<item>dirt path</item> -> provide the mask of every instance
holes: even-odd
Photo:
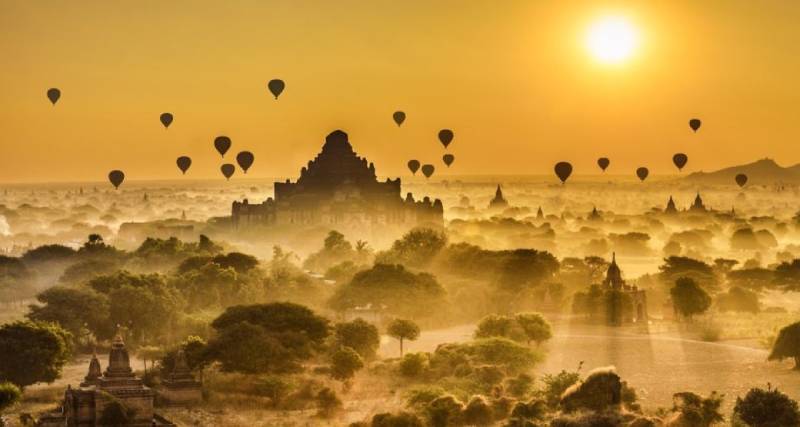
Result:
[[[564,323],[556,325],[553,338],[543,347],[547,353],[545,361],[535,369],[537,374],[556,373],[563,369],[574,370],[583,360],[585,372],[598,367],[615,366],[624,380],[637,389],[641,403],[648,408],[671,406],[673,392],[692,391],[704,394],[716,391],[726,394],[725,405],[726,411],[733,407],[736,397],[744,394],[752,387],[766,387],[768,382],[796,399],[800,399],[800,373],[791,370],[791,363],[766,362],[768,351],[726,342],[715,343],[699,341],[675,335],[645,335],[617,329]],[[408,352],[433,351],[440,343],[468,341],[476,325],[463,325],[446,329],[424,331],[418,340],[405,346]],[[385,337],[379,353],[386,357],[395,357],[399,354],[398,341]]]

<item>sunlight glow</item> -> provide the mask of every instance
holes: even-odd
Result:
[[[593,57],[602,62],[607,63],[619,63],[629,58],[633,53],[638,45],[638,33],[632,24],[622,17],[614,16],[608,16],[600,19],[594,22],[590,27],[587,33],[586,40],[586,46]]]

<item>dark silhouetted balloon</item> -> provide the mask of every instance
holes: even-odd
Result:
[[[430,178],[434,172],[435,169],[433,165],[429,164],[426,164],[421,167],[422,174],[423,173],[426,178]]]
[[[178,167],[182,172],[184,175],[188,169],[192,165],[192,161],[190,157],[186,156],[181,156],[177,158],[176,163]]]
[[[170,113],[162,113],[160,116],[160,120],[162,124],[163,124],[165,128],[168,128],[173,121],[173,115]]]
[[[686,164],[688,160],[688,158],[686,154],[682,153],[678,153],[673,156],[673,162],[678,169],[681,170]]]
[[[53,105],[55,105],[57,101],[58,101],[61,95],[61,93],[59,89],[55,88],[51,88],[47,90],[47,96]]]
[[[636,173],[637,177],[642,181],[643,181],[647,178],[649,174],[649,170],[645,167],[641,167],[637,168]]]
[[[598,166],[604,171],[607,169],[610,164],[610,160],[609,159],[605,157],[602,157],[597,160],[597,162]]]
[[[246,175],[248,169],[251,167],[254,161],[254,156],[252,152],[247,151],[243,151],[238,153],[236,157],[237,162]]]
[[[445,148],[447,148],[452,141],[454,137],[454,133],[449,129],[441,129],[438,134],[438,138]]]
[[[214,141],[214,145],[216,149],[224,159],[224,154],[228,151],[231,146],[231,139],[226,136],[217,136]]]
[[[748,179],[747,175],[740,173],[735,176],[735,180],[737,184],[741,188],[745,186],[748,180]]]
[[[117,190],[124,180],[125,176],[123,172],[119,170],[113,170],[108,174],[108,178],[111,183]]]
[[[455,158],[454,159],[454,155],[450,154],[447,154],[443,155],[443,161],[446,165],[448,167],[452,164]]]
[[[563,182],[564,184],[571,174],[573,169],[572,165],[570,163],[561,161],[557,163],[554,168],[555,173],[558,178]]]
[[[407,164],[410,171],[414,174],[420,169],[420,162],[417,160],[409,160]]]
[[[402,111],[395,111],[392,116],[394,121],[397,125],[398,127],[402,125],[406,118],[406,114]]]
[[[690,128],[695,132],[700,128],[702,123],[700,119],[692,118],[694,119],[690,119],[689,124]]]
[[[273,79],[268,82],[268,88],[269,90],[275,98],[277,100],[280,95],[285,89],[285,84],[283,80],[277,79]]]
[[[235,170],[235,166],[232,164],[227,163],[222,165],[221,164],[220,170],[225,177],[229,180],[232,175],[234,174]]]

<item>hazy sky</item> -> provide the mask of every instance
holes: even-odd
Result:
[[[672,173],[671,156],[679,150],[689,155],[688,171],[708,170],[768,156],[785,165],[800,162],[800,26],[800,1],[709,0],[616,2],[507,0],[219,1],[110,1],[2,0],[0,4],[0,148],[0,182],[103,180],[110,169],[123,169],[130,179],[178,178],[175,157],[188,154],[195,161],[187,176],[198,178],[219,177],[220,160],[211,143],[221,133],[233,139],[230,157],[245,149],[255,152],[256,161],[249,175],[297,177],[300,168],[319,151],[325,135],[338,127],[348,132],[356,151],[374,161],[380,176],[404,174],[408,158],[433,163],[442,174],[551,174],[555,161],[570,160],[578,173],[596,173],[596,157],[611,157],[610,173],[632,173],[637,166],[649,166],[652,173]],[[586,52],[585,33],[594,20],[611,15],[625,18],[640,32],[639,47],[629,61],[614,65],[600,64]],[[442,164],[443,149],[435,137],[440,128],[452,128],[456,135],[449,151],[457,158],[449,171]],[[267,93],[266,82],[272,78],[284,78],[288,87],[277,102]],[[49,86],[62,89],[62,97],[54,108],[44,95]],[[176,121],[166,131],[158,121],[160,112],[173,112]],[[694,116],[704,119],[703,129],[692,135],[686,122]],[[390,117],[397,108],[409,115],[399,130]]]

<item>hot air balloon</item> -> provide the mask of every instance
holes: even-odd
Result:
[[[176,163],[178,167],[182,172],[184,175],[188,169],[192,165],[192,161],[190,157],[186,156],[181,156],[177,158]]]
[[[254,156],[252,152],[247,151],[243,151],[238,153],[236,157],[237,162],[246,175],[248,169],[250,168],[254,161]]]
[[[447,148],[452,141],[454,137],[454,134],[452,130],[448,129],[441,129],[438,134],[438,138],[445,148]]]
[[[217,136],[214,141],[214,145],[216,149],[224,159],[224,154],[228,151],[231,145],[231,139],[226,136]]]
[[[232,164],[227,163],[222,165],[221,164],[220,170],[225,177],[229,180],[232,175],[234,174],[235,170],[235,166]]]
[[[745,186],[748,180],[748,178],[746,174],[740,173],[735,176],[735,180],[737,184],[741,188]]]
[[[610,160],[609,159],[605,157],[602,157],[597,160],[598,167],[599,166],[604,172],[610,164]]]
[[[394,121],[397,125],[398,127],[402,125],[406,118],[406,114],[402,111],[395,111],[392,116]]]
[[[430,178],[434,172],[435,169],[433,165],[429,164],[426,164],[421,167],[422,174],[423,173],[426,178]]]
[[[112,185],[113,185],[117,190],[124,180],[125,176],[123,172],[119,170],[113,170],[108,174],[108,178]]]
[[[160,120],[162,124],[163,124],[165,128],[168,128],[173,121],[173,116],[171,113],[165,112],[167,113],[162,113],[160,116]]]
[[[573,169],[572,165],[570,163],[562,161],[557,163],[554,168],[555,173],[562,182],[563,185],[571,174]]]
[[[417,171],[420,167],[420,162],[417,160],[409,160],[407,164],[410,171],[415,175]]]
[[[277,101],[278,98],[285,88],[285,84],[282,80],[278,79],[274,79],[269,81],[267,85],[269,90]]]
[[[700,128],[702,123],[700,119],[694,118],[689,120],[689,125],[691,129],[695,132]]]
[[[686,154],[682,153],[678,153],[673,156],[673,162],[678,169],[681,170],[686,164],[688,160],[688,158]]]
[[[454,155],[448,153],[448,154],[443,155],[443,161],[446,165],[448,167],[453,163],[454,159]]]
[[[56,103],[59,99],[61,95],[60,89],[56,88],[51,88],[47,90],[47,96],[53,105],[57,104]]]
[[[636,173],[637,177],[643,182],[647,177],[649,174],[649,170],[645,167],[641,167],[637,168]]]

